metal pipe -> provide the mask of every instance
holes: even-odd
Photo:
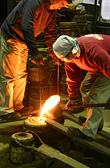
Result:
[[[57,93],[59,96],[59,65],[57,65]]]
[[[71,105],[70,108],[73,109],[82,108],[86,108],[91,107],[89,108],[96,107],[110,107],[110,103],[101,103],[97,104],[81,104]],[[65,107],[61,107],[61,110],[67,110],[67,107],[63,106]]]
[[[39,69],[39,98],[40,110],[41,112],[41,89],[40,76],[40,66],[38,67]]]

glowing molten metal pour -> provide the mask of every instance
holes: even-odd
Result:
[[[49,110],[56,106],[59,102],[60,100],[60,96],[58,95],[54,95],[52,96],[48,99],[46,101],[42,108],[41,114],[39,118],[39,122],[42,122],[42,118],[44,114],[45,113]]]

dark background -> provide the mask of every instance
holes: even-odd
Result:
[[[0,7],[0,26],[2,24],[7,15],[7,0],[1,0],[4,2],[1,2]]]

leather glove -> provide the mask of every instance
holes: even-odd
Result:
[[[31,63],[32,63],[39,66],[40,65],[44,65],[44,62],[42,57],[41,59],[37,60],[39,59],[31,59]]]
[[[53,53],[49,53],[50,58],[51,57],[53,65],[61,65],[61,60],[60,59],[56,57],[56,55],[52,52]]]
[[[61,65],[61,60],[57,59],[52,59],[53,65]]]
[[[31,55],[31,60],[30,58],[31,63],[32,63],[39,66],[40,65],[44,65],[44,62],[42,54],[38,51],[35,55]]]
[[[76,101],[72,99],[69,99],[67,103],[66,104],[66,108],[70,110],[71,110],[71,106],[76,105]]]

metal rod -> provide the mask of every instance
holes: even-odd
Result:
[[[57,93],[59,96],[59,65],[57,65]]]
[[[40,110],[41,112],[41,89],[40,76],[40,66],[38,67],[39,69],[39,98]]]
[[[110,107],[110,103],[102,103],[98,104],[78,104],[70,106],[71,109],[83,108],[94,107]],[[65,107],[61,107],[62,110],[67,110],[67,108]]]
[[[94,107],[110,107],[110,103],[102,103],[98,104],[83,104],[71,106],[74,108],[81,108]]]

